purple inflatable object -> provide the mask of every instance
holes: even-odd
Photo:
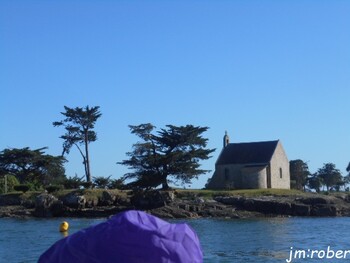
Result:
[[[202,253],[199,241],[195,232],[186,224],[171,224],[156,217],[140,211],[127,211],[114,216],[107,221],[94,226],[89,227],[58,241],[39,257],[39,263],[108,263],[166,263],[196,263],[202,262]]]

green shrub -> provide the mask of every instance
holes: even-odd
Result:
[[[38,180],[33,180],[29,181],[25,181],[23,184],[28,186],[30,191],[41,191],[45,188],[44,187],[40,181]]]
[[[13,192],[14,190],[14,186],[19,184],[19,182],[17,178],[13,175],[8,175],[6,176],[7,186],[7,193]],[[6,193],[5,192],[5,176],[4,176],[0,178],[0,194]]]
[[[15,191],[20,191],[24,193],[26,193],[30,188],[28,185],[24,184],[18,184],[20,185],[15,185],[14,188]]]

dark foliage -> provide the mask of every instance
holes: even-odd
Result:
[[[96,187],[101,189],[108,188],[109,185],[111,180],[110,179],[111,176],[107,177],[102,177],[103,176],[99,177],[93,177],[93,183]]]
[[[24,184],[19,184],[21,185],[15,185],[14,188],[15,191],[20,191],[24,193],[26,193],[30,188],[29,186]]]
[[[324,185],[326,185],[328,191],[333,187],[337,187],[337,185],[341,185],[342,183],[342,177],[341,173],[337,168],[336,170],[335,164],[331,163],[326,163],[322,168],[318,169],[317,173],[316,173],[319,178],[321,178],[322,181]]]
[[[74,177],[70,178],[66,178],[63,183],[65,189],[78,189],[81,185],[83,181],[83,177],[79,178],[76,174]]]
[[[122,179],[113,179],[115,180],[110,180],[110,182],[108,186],[109,189],[125,189],[124,180]]]
[[[123,176],[123,180],[130,179],[135,179],[136,181],[132,183],[135,186],[145,188],[156,187],[162,183],[163,189],[169,188],[168,184],[170,180],[184,184],[189,184],[193,178],[197,178],[200,175],[210,171],[200,169],[200,161],[210,158],[210,154],[216,149],[206,149],[208,139],[201,136],[209,127],[198,127],[190,125],[182,126],[167,125],[165,128],[153,133],[155,126],[149,123],[136,126],[129,126],[132,133],[138,136],[142,140],[133,145],[133,151],[126,153],[130,158],[119,163],[127,166],[134,171]]]
[[[82,186],[86,189],[94,188],[93,187],[93,183],[91,182],[82,182],[81,185]]]
[[[54,156],[43,153],[47,149],[46,147],[34,150],[32,150],[28,147],[20,149],[15,148],[11,149],[6,149],[0,152],[0,174],[9,174],[13,175],[18,179],[20,183],[28,183],[39,186],[46,185],[65,179],[65,170],[63,166],[65,159],[60,156]]]
[[[294,181],[294,185],[291,188],[299,190],[303,190],[305,186],[307,183],[308,178],[310,175],[309,169],[307,163],[299,159],[295,160],[291,160],[290,163],[290,177],[291,181]]]

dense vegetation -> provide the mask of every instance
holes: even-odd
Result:
[[[66,160],[60,156],[54,156],[47,154],[43,151],[48,148],[43,148],[32,150],[28,147],[20,149],[5,149],[0,152],[0,174],[2,179],[1,190],[5,192],[5,190],[9,191],[14,190],[14,186],[20,184],[27,184],[30,190],[34,190],[42,188],[43,185],[60,184],[65,180],[65,170],[63,165]]]
[[[314,173],[310,173],[307,163],[299,159],[290,161],[291,188],[301,190],[305,190],[307,187],[316,191],[319,192],[323,190],[330,191],[340,191],[341,189],[349,191],[349,187],[346,185],[350,183],[350,174],[343,177],[339,169],[336,168],[335,164],[331,163],[326,163]],[[347,169],[349,173],[350,169]]]

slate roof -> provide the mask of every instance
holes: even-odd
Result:
[[[215,165],[234,164],[257,164],[257,163],[261,164],[270,162],[271,159],[279,141],[278,140],[274,141],[255,142],[243,143],[229,143],[222,151]]]

